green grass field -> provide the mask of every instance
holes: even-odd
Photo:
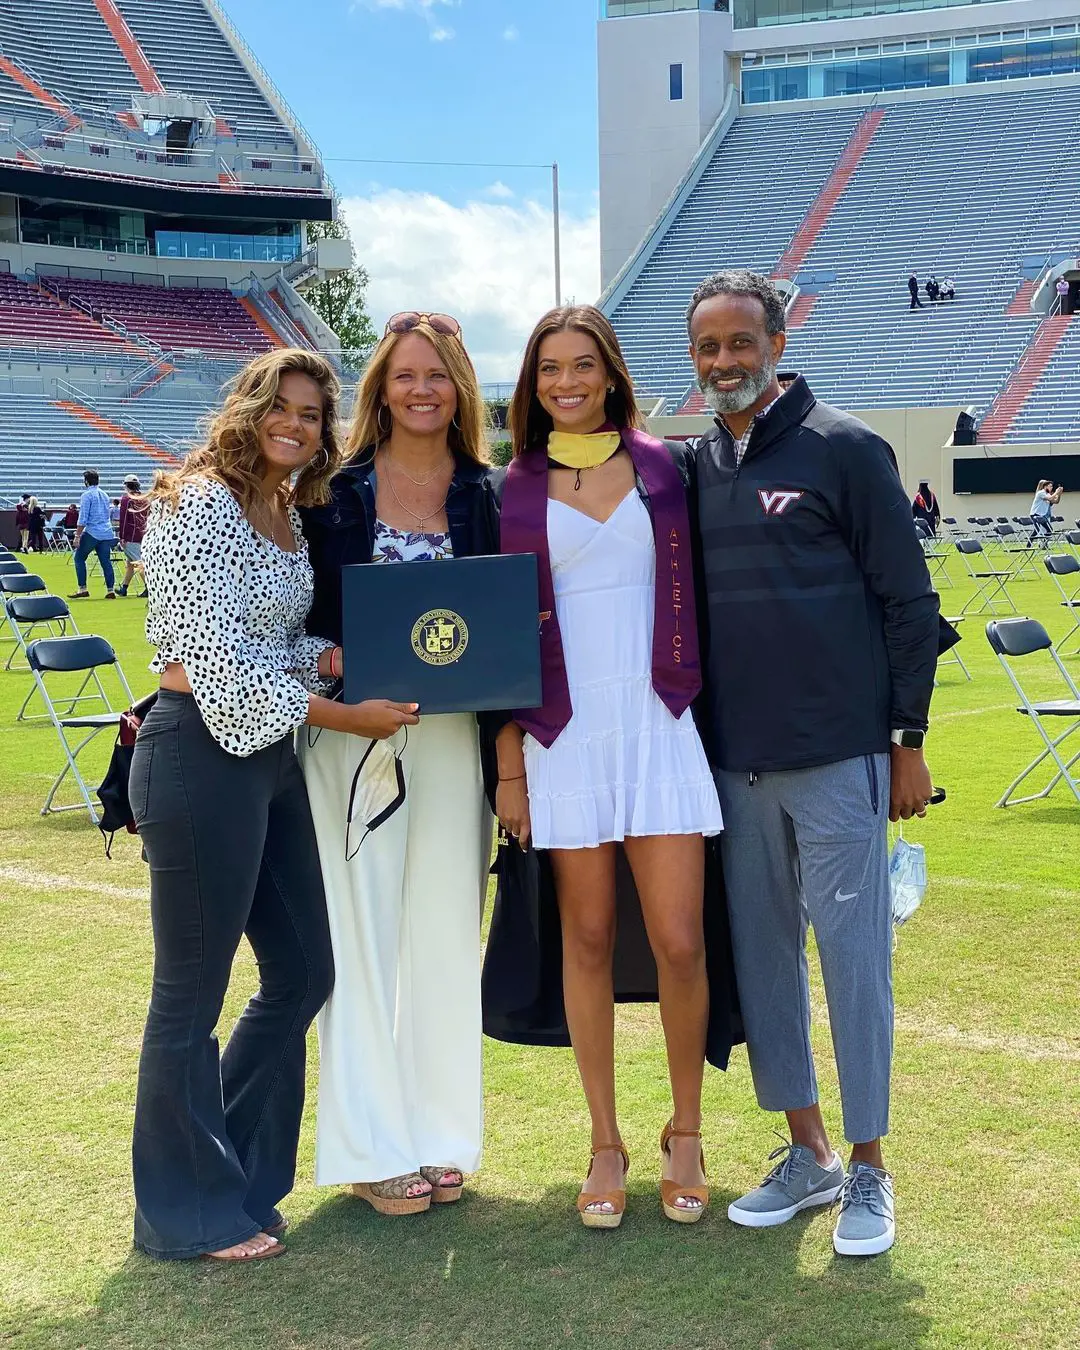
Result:
[[[565,1345],[632,1350],[957,1350],[1080,1347],[1080,807],[1068,793],[1003,812],[992,804],[1037,744],[974,617],[961,647],[975,681],[946,666],[936,695],[929,759],[949,801],[909,833],[927,846],[931,883],[923,908],[901,932],[896,954],[897,1023],[893,1126],[886,1155],[897,1176],[899,1240],[890,1254],[868,1261],[834,1259],[827,1212],[759,1233],[734,1228],[723,1213],[729,1200],[759,1179],[782,1119],[758,1111],[741,1049],[727,1076],[708,1071],[705,1124],[713,1207],[698,1227],[673,1226],[659,1214],[657,1135],[668,1111],[661,1037],[654,1008],[621,1011],[618,1056],[625,1136],[632,1155],[627,1219],[615,1234],[583,1230],[572,1209],[588,1151],[587,1118],[569,1053],[486,1044],[487,1157],[461,1205],[402,1220],[382,1219],[361,1203],[312,1184],[312,1116],[305,1123],[297,1188],[284,1207],[292,1221],[286,1258],[248,1268],[155,1263],[132,1253],[129,1148],[136,1065],[152,963],[144,870],[135,838],[119,836],[110,862],[85,815],[38,815],[59,756],[51,728],[13,723],[30,676],[0,673],[2,968],[0,976],[0,1129],[5,1221],[0,1227],[0,1343],[18,1347],[272,1347],[276,1350],[534,1350]],[[137,694],[150,688],[141,601],[77,602],[78,624],[112,639]],[[1066,625],[1048,579],[1014,586],[1018,605],[1060,635]],[[820,985],[816,984],[818,1060],[827,1121],[838,1128],[839,1109]],[[248,951],[238,959],[227,1018],[234,1017],[255,979]],[[70,564],[49,558],[40,566],[53,591],[73,590]],[[944,612],[956,612],[969,590],[945,590]]]

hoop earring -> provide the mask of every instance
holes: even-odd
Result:
[[[323,463],[317,466],[312,462],[312,467],[315,472],[323,472],[329,467],[330,461],[330,457],[328,449],[324,444],[321,448],[321,452],[323,456]]]
[[[391,435],[393,424],[392,415],[390,419],[390,425],[387,429],[383,427],[382,414],[385,409],[389,413],[387,405],[380,403],[377,413],[376,421],[378,433],[384,437]]]
[[[457,413],[455,410],[455,413],[452,417],[450,425],[461,434],[462,429],[460,423],[457,419]]]

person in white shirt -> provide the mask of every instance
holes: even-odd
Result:
[[[1044,541],[1052,536],[1051,508],[1059,502],[1064,490],[1063,485],[1054,487],[1051,480],[1040,480],[1030,509],[1030,515],[1035,533]]]
[[[336,425],[338,379],[323,357],[298,349],[277,349],[257,357],[238,375],[201,448],[190,453],[177,473],[158,476],[152,489],[142,556],[148,593],[147,637],[158,652],[150,668],[160,675],[160,690],[140,729],[130,770],[129,798],[148,863],[155,952],[153,985],[140,1062],[134,1125],[135,1246],[154,1258],[244,1261],[280,1254],[285,1221],[276,1206],[292,1187],[304,1094],[306,1032],[333,984],[333,960],[314,829],[303,779],[294,752],[294,732],[306,724],[382,740],[416,719],[414,707],[375,700],[346,707],[323,696],[341,672],[341,648],[303,631],[312,595],[312,573],[295,506],[322,502],[343,458]],[[216,1029],[239,941],[246,935],[256,955],[260,985],[232,1032],[219,1063]]]

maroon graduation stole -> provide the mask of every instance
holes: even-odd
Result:
[[[679,472],[662,442],[635,429],[621,429],[622,441],[647,492],[656,549],[656,573],[652,672],[652,687],[674,717],[679,718],[702,689],[686,495]],[[535,553],[538,563],[540,638],[543,705],[539,708],[514,711],[514,719],[545,748],[550,747],[570,720],[573,712],[557,615],[547,536],[548,464],[546,448],[536,448],[515,457],[506,473],[500,520],[502,553]]]

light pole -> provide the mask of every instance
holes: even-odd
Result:
[[[555,303],[557,308],[562,304],[561,293],[561,248],[559,194],[559,165],[555,161],[552,165],[552,196],[554,251]]]

